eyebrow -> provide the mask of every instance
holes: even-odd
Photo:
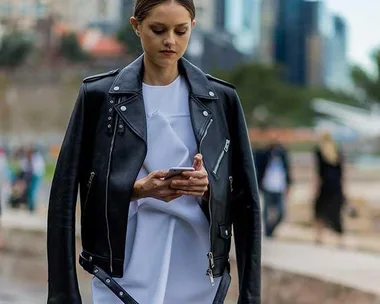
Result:
[[[155,25],[166,26],[166,24],[159,22],[152,22],[152,25]],[[184,26],[188,25],[187,21],[186,23],[183,23],[175,25],[176,27],[180,26]]]

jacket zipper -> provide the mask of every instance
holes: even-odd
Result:
[[[233,192],[233,176],[229,176],[230,187],[230,191]]]
[[[219,169],[221,162],[223,159],[224,155],[228,152],[230,144],[230,140],[228,139],[226,139],[224,147],[219,157],[216,165],[213,171],[214,174],[216,175]]]
[[[110,254],[110,272],[113,273],[113,253],[111,244],[110,233],[109,225],[108,212],[108,199],[109,181],[111,166],[112,155],[115,141],[116,134],[118,123],[119,118],[117,114],[116,119],[114,127],[113,134],[109,151],[109,155],[107,172],[106,185],[106,193],[105,212],[106,220],[107,232],[107,236]],[[119,98],[118,102],[118,104],[120,100]]]
[[[89,195],[91,190],[93,179],[95,176],[95,172],[91,172],[87,185],[87,192],[85,201],[84,206],[84,210],[86,210],[87,203],[89,198]]]
[[[215,284],[213,273],[212,269],[214,268],[214,261],[212,249],[212,233],[211,229],[212,225],[212,220],[211,199],[211,193],[212,193],[211,189],[211,185],[209,185],[210,189],[209,194],[209,201],[208,201],[210,217],[209,235],[210,247],[210,253],[209,251],[207,255],[209,262],[209,267],[207,270],[207,274],[209,277],[211,285],[214,286]],[[203,141],[204,139],[207,135],[209,129],[213,121],[212,117],[207,125],[200,142],[200,149],[201,151]],[[206,170],[207,172],[207,167]]]

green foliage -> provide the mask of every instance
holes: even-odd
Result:
[[[8,34],[7,34],[2,38],[0,48],[0,66],[7,67],[14,67],[19,65],[23,63],[32,50],[33,46],[32,42],[26,38],[24,34],[20,32],[13,32]]]
[[[70,33],[63,36],[62,35],[60,46],[60,52],[63,57],[71,61],[76,62],[84,61],[89,59],[89,55],[85,52],[83,50],[80,45],[76,35],[75,33]]]
[[[352,72],[352,77],[356,85],[363,90],[366,96],[367,101],[372,101],[380,103],[380,49],[373,53],[372,58],[375,64],[376,71],[375,75],[371,75],[358,66],[353,67]]]
[[[255,62],[240,66],[230,71],[217,71],[213,74],[218,77],[234,84],[240,97],[246,116],[247,121],[250,125],[271,126],[285,126],[289,127],[302,126],[312,126],[314,115],[310,105],[312,98],[325,98],[345,103],[356,104],[355,100],[352,96],[339,92],[334,92],[321,88],[307,88],[291,85],[281,80],[281,70],[277,67],[266,66]]]
[[[54,163],[52,162],[48,162],[46,165],[46,169],[44,179],[50,182],[51,182],[53,178],[56,165],[54,161]]]
[[[117,38],[125,47],[127,54],[134,58],[136,58],[141,55],[143,51],[142,48],[140,38],[137,36],[129,22],[126,22],[121,28],[117,34]]]

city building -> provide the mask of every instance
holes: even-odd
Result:
[[[248,56],[254,56],[254,55],[258,48],[260,33],[260,0],[225,0],[221,2],[219,12],[224,12],[224,15],[219,22],[222,29],[232,36],[232,40],[234,45],[238,51]]]
[[[274,62],[282,66],[284,71],[284,79],[291,83],[298,85],[315,86],[321,87],[325,85],[327,62],[327,52],[330,52],[329,41],[332,33],[329,13],[323,1],[297,0],[278,1],[277,14],[277,23],[275,27],[274,42]]]
[[[275,63],[279,64],[283,69],[284,73],[283,78],[291,83],[302,85],[306,83],[305,74],[305,59],[304,30],[302,26],[302,10],[303,0],[289,0],[285,1],[279,1],[277,8],[277,22],[274,35],[275,43]]]
[[[207,72],[211,72],[216,69],[230,69],[242,63],[253,59],[258,50],[260,31],[260,0],[200,0],[195,2],[197,11],[197,25],[193,33],[186,55],[199,66]]]
[[[110,27],[115,28],[121,24],[121,17],[122,0],[94,0],[90,1],[86,0],[48,0],[50,13],[54,16],[56,20],[69,25],[75,30],[81,30],[91,25],[99,27],[106,30]]]
[[[196,23],[197,21],[196,27],[202,31],[211,32],[215,30],[218,26],[217,25],[219,21],[221,12],[225,10],[220,6],[221,2],[218,0],[199,0],[195,2],[196,8]]]
[[[338,16],[334,16],[328,9],[323,0],[262,0],[261,7],[260,41],[258,58],[261,63],[280,65],[283,69],[283,78],[288,82],[299,85],[326,87],[331,89],[347,91],[352,90],[353,86],[350,77],[347,55],[347,26],[345,20]]]
[[[328,36],[326,37],[325,58],[326,64],[324,76],[324,81],[327,87],[334,90],[350,91],[354,88],[350,76],[350,70],[347,55],[347,26],[346,22],[342,17],[335,15],[331,15],[331,29]]]
[[[121,11],[120,9],[121,17],[120,15],[121,20],[125,22],[126,17],[128,19],[133,15],[134,11],[134,0],[121,0]]]
[[[325,5],[322,1],[304,1],[302,4],[302,10],[301,19],[303,31],[302,36],[305,58],[305,67],[304,84],[311,86],[324,86],[324,72],[326,64],[325,57],[325,36],[328,35],[329,30],[328,19],[328,12]]]
[[[274,63],[275,59],[275,30],[277,23],[277,18],[278,4],[279,0],[262,0],[260,10],[260,27],[259,44],[259,48],[257,56],[258,61],[262,63],[270,65]]]
[[[37,0],[2,0],[0,3],[0,21],[9,25],[14,26],[18,28],[23,30],[27,30],[35,27],[38,20],[47,16],[48,12],[48,5],[47,1]]]

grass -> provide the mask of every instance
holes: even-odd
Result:
[[[45,181],[52,181],[54,174],[55,167],[55,163],[53,162],[51,162],[46,164],[45,173]]]
[[[47,162],[45,166],[45,175],[44,177],[45,181],[50,182],[52,181],[54,175],[55,167],[55,162]],[[16,161],[11,161],[9,165],[12,172],[18,172],[19,168],[19,167]]]

